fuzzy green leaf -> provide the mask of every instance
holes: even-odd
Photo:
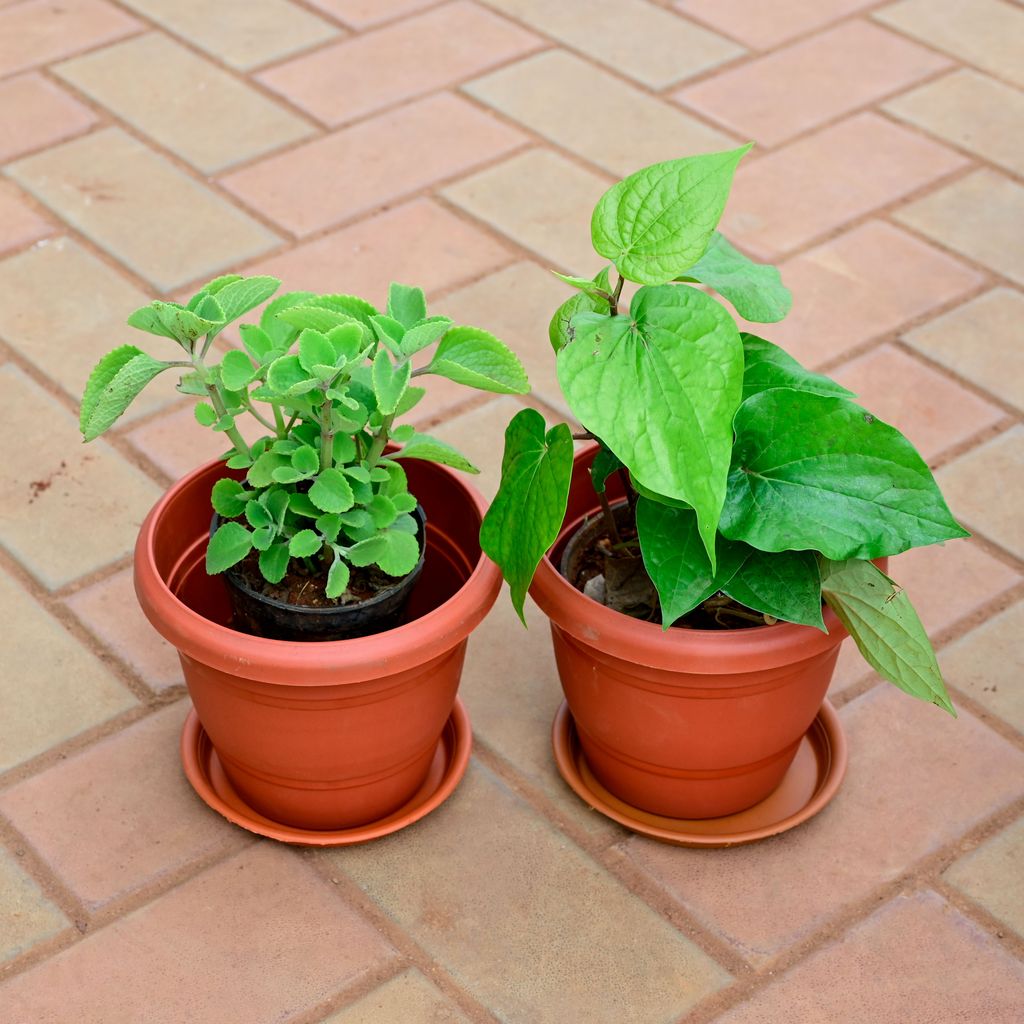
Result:
[[[375,526],[379,529],[389,527],[394,521],[398,513],[394,503],[389,497],[383,494],[375,494],[366,507],[372,518]]]
[[[572,318],[579,313],[589,312],[610,315],[610,307],[608,301],[593,294],[581,292],[570,297],[556,311],[549,324],[549,340],[553,349],[557,354],[574,336],[571,326]],[[604,267],[593,279],[596,291],[611,293],[610,276],[610,268]]]
[[[131,403],[150,381],[169,366],[165,363],[155,359],[135,346],[127,345],[115,349],[102,358],[93,370],[87,383],[80,406],[79,423],[84,441],[90,441],[106,431],[124,413]]]
[[[406,328],[411,327],[426,317],[426,302],[422,288],[392,283],[389,288],[387,306],[387,314]]]
[[[372,322],[375,336],[391,352],[396,355],[402,355],[402,343],[405,333],[405,327],[397,320],[389,316],[378,315],[372,318]]]
[[[242,484],[233,478],[223,478],[215,482],[211,490],[211,503],[213,508],[219,515],[229,519],[242,515],[245,511],[249,496]]]
[[[287,456],[273,452],[264,452],[258,456],[248,470],[246,478],[248,483],[255,488],[263,488],[268,487],[275,482],[274,474],[278,469],[286,467],[290,468],[290,460]]]
[[[736,574],[722,588],[726,594],[746,607],[784,621],[811,626],[825,632],[821,604],[821,585],[817,559],[812,551],[793,551],[769,553],[747,548],[749,554]]]
[[[599,254],[612,260],[626,278],[647,285],[663,284],[676,278],[703,256],[724,208],[736,167],[744,154],[752,147],[748,144],[733,150],[708,154],[654,164],[635,173],[610,188],[597,204],[592,217],[591,230],[594,247]]]
[[[244,511],[246,519],[250,526],[256,529],[267,527],[274,525],[274,519],[267,507],[258,500],[251,499],[246,502]]]
[[[306,328],[300,332],[298,343],[298,356],[301,367],[310,375],[315,374],[317,365],[333,366],[337,357],[336,350],[327,336],[319,331]]]
[[[283,542],[273,544],[259,555],[259,567],[262,575],[269,583],[279,583],[284,577],[287,571],[290,560],[289,544]]]
[[[302,445],[291,454],[291,463],[293,468],[303,476],[310,476],[318,472],[320,467],[320,460],[319,453],[313,448],[307,445]]]
[[[506,430],[500,487],[481,525],[480,540],[482,548],[498,565],[509,584],[512,602],[524,625],[523,607],[527,590],[540,561],[557,536],[565,514],[573,460],[573,444],[570,428],[565,424],[559,424],[547,431],[543,417],[535,410],[526,407],[514,416]]]
[[[206,427],[213,427],[218,420],[218,415],[211,405],[201,401],[194,406],[194,415],[197,422]]]
[[[302,365],[298,355],[285,355],[275,360],[270,366],[267,379],[268,384],[274,391],[283,396],[290,397],[296,397],[306,393],[318,387],[318,382]]]
[[[424,319],[407,330],[401,340],[401,353],[406,356],[410,356],[420,351],[436,341],[448,330],[452,322],[449,318],[442,316],[435,316]]]
[[[269,276],[256,276],[247,278],[242,277],[228,283],[216,292],[217,301],[223,311],[225,322],[231,322],[270,298],[280,286],[280,280]]]
[[[127,320],[128,325],[144,332],[178,341],[178,336],[164,324],[153,305],[148,305],[134,310]]]
[[[341,597],[348,588],[350,577],[349,566],[338,556],[330,567],[325,592],[326,596],[333,599]]]
[[[459,326],[447,330],[426,371],[465,385],[486,391],[507,394],[525,394],[530,390],[526,372],[517,356],[501,341],[487,332],[475,327]]]
[[[308,557],[319,551],[323,545],[323,540],[316,532],[310,529],[304,529],[293,535],[289,542],[289,554],[293,557]]]
[[[749,333],[742,333],[741,337],[744,348],[744,372],[742,397],[744,401],[752,395],[771,388],[786,388],[826,395],[853,397],[851,392],[829,378],[805,369],[801,364],[782,349],[770,342]]]
[[[206,559],[206,572],[212,575],[222,572],[241,561],[252,549],[252,533],[239,522],[223,522],[211,538],[207,548]]]
[[[272,341],[275,347],[286,348],[293,342],[298,333],[298,329],[279,317],[284,310],[304,305],[317,297],[312,292],[291,292],[280,296],[268,303],[261,314],[259,326]]]
[[[238,391],[243,389],[251,382],[257,371],[247,354],[238,350],[231,350],[225,354],[220,365],[221,380],[226,388],[231,391]]]
[[[394,413],[411,376],[411,364],[407,361],[394,365],[386,349],[380,347],[374,360],[372,373],[373,387],[379,411],[386,416]]]
[[[307,495],[314,505],[323,512],[339,513],[349,510],[355,502],[352,487],[341,470],[333,467],[320,472]]]
[[[472,474],[479,473],[479,469],[475,466],[461,453],[449,444],[426,434],[418,434],[399,451],[390,457],[394,459],[420,459],[439,463]]]

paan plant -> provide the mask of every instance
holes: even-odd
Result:
[[[258,323],[239,326],[243,348],[220,353],[212,344],[225,327],[272,296],[281,283],[273,278],[224,275],[204,285],[186,305],[156,300],[128,317],[130,326],[175,342],[184,357],[161,361],[132,345],[123,345],[102,358],[89,379],[80,407],[80,428],[87,442],[109,429],[151,379],[170,369],[184,370],[178,389],[199,399],[194,410],[200,424],[224,435],[230,446],[223,456],[230,471],[212,489],[212,505],[221,520],[207,548],[206,567],[211,575],[226,571],[252,555],[265,582],[278,585],[292,571],[307,583],[302,604],[342,603],[359,598],[350,592],[353,570],[375,567],[389,577],[407,576],[421,557],[415,498],[409,491],[402,460],[426,459],[472,473],[479,472],[466,457],[446,443],[398,422],[426,393],[412,380],[433,373],[474,388],[501,393],[525,393],[529,385],[520,361],[501,341],[479,328],[454,325],[448,317],[428,315],[422,289],[392,283],[385,313],[357,296],[291,292],[268,303]],[[254,419],[260,436],[249,444],[238,426],[243,415]]]
[[[824,630],[822,600],[832,607],[871,666],[899,687],[954,713],[925,631],[906,595],[872,560],[967,534],[953,519],[924,460],[902,434],[855,403],[850,392],[829,378],[810,372],[769,340],[741,331],[719,299],[727,300],[745,320],[770,324],[785,317],[792,302],[776,268],[751,262],[716,230],[739,162],[750,147],[654,164],[611,186],[592,212],[593,248],[610,263],[589,278],[559,276],[576,290],[551,320],[550,337],[564,398],[585,431],[574,436],[566,423],[549,428],[532,408],[518,412],[507,428],[500,489],[481,529],[482,546],[504,571],[519,616],[533,573],[562,526],[573,463],[573,438],[594,440],[600,447],[590,472],[604,521],[599,588],[584,591],[610,607],[643,617],[660,614],[663,626],[722,627],[791,621]],[[628,502],[612,510],[605,495],[606,481],[615,472],[623,478]],[[620,308],[625,281],[640,285],[626,309]],[[651,597],[637,596],[635,562]]]

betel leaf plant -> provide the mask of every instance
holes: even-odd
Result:
[[[151,379],[168,370],[183,371],[178,390],[198,398],[194,413],[200,424],[224,435],[227,474],[213,486],[211,500],[220,521],[207,549],[206,570],[215,575],[253,557],[265,582],[278,585],[290,571],[320,583],[319,595],[333,604],[353,599],[348,589],[354,568],[376,567],[388,577],[405,577],[420,559],[414,497],[409,491],[402,461],[422,458],[472,473],[479,472],[466,457],[442,441],[397,422],[422,399],[426,391],[412,381],[431,373],[478,389],[501,393],[526,393],[529,384],[519,359],[498,339],[476,327],[455,325],[448,317],[428,315],[421,289],[392,283],[384,313],[355,295],[291,292],[267,304],[258,323],[239,326],[242,347],[222,353],[212,344],[226,326],[271,297],[281,283],[273,278],[226,275],[205,284],[186,305],[156,300],[128,317],[130,326],[168,339],[180,348],[179,358],[161,361],[132,345],[122,345],[104,357],[90,376],[80,408],[80,428],[87,442],[110,428]],[[239,427],[244,416],[253,419],[258,437],[250,444]]]
[[[589,594],[618,610],[700,628],[793,622],[824,630],[822,601],[831,606],[871,666],[902,689],[954,713],[930,644],[908,597],[872,560],[967,534],[952,517],[925,462],[901,433],[857,404],[849,391],[827,377],[811,372],[769,340],[741,330],[720,300],[727,300],[745,321],[776,323],[788,313],[792,300],[775,267],[753,263],[717,231],[736,167],[749,146],[667,162],[641,169],[608,189],[592,213],[591,232],[596,253],[610,262],[590,278],[559,276],[576,290],[551,318],[550,337],[564,399],[585,431],[573,435],[565,423],[548,428],[538,411],[524,409],[508,425],[500,489],[481,529],[482,546],[503,569],[518,614],[539,561],[561,531],[572,470],[574,438],[599,444],[591,475],[604,523],[602,586]],[[612,473],[623,479],[627,502],[613,510],[604,492]],[[622,564],[639,560],[652,600],[636,601],[634,576]],[[625,310],[621,298],[626,281],[640,285]],[[623,577],[633,589],[626,601],[615,591]]]

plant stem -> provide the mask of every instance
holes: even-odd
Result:
[[[623,289],[624,281],[625,280],[621,274],[617,274],[617,282],[610,301],[610,314],[614,316],[618,314],[618,303]]]
[[[596,440],[595,435],[588,431],[581,432],[576,432],[572,433],[572,439],[577,441]]]
[[[370,467],[375,465],[383,452],[389,439],[389,432],[395,418],[394,414],[389,416],[385,416],[380,429],[375,436],[369,450],[366,460]]]
[[[279,438],[284,439],[287,435],[287,429],[285,425],[282,412],[280,406],[276,403],[271,403],[274,417],[275,426],[275,430]]]
[[[620,467],[617,472],[624,489],[631,513],[635,519],[638,495],[632,485],[628,472],[625,467]]]
[[[268,429],[277,432],[277,427],[258,412],[247,396],[244,400],[246,410],[259,422]]]
[[[602,510],[603,518],[614,545],[621,545],[622,541],[613,512],[609,503],[605,491],[600,491],[598,495]]]

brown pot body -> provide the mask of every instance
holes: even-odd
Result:
[[[226,471],[221,461],[210,462],[178,482],[156,505],[143,524],[135,551],[135,585],[142,609],[156,629],[178,649],[188,689],[200,719],[233,786],[254,809],[274,821],[307,829],[342,829],[374,821],[400,808],[423,783],[457,693],[468,635],[489,611],[501,586],[498,570],[481,552],[477,535],[485,506],[481,497],[450,470],[430,462],[406,461],[410,490],[422,503],[428,518],[426,565],[410,599],[403,624],[372,636],[325,642],[283,641],[248,635],[229,628],[230,605],[223,579],[206,575],[204,562],[209,533],[211,487]]]
[[[810,627],[785,623],[739,630],[662,629],[659,624],[639,621],[604,607],[576,590],[556,569],[568,539],[598,507],[588,471],[596,448],[577,453],[564,528],[536,574],[530,593],[550,619],[559,675],[588,765],[603,785],[622,800],[648,812],[676,818],[708,818],[734,813],[760,802],[779,785],[825,697],[845,631],[829,608],[824,611],[828,635]],[[609,500],[623,496],[617,477],[608,481]]]

